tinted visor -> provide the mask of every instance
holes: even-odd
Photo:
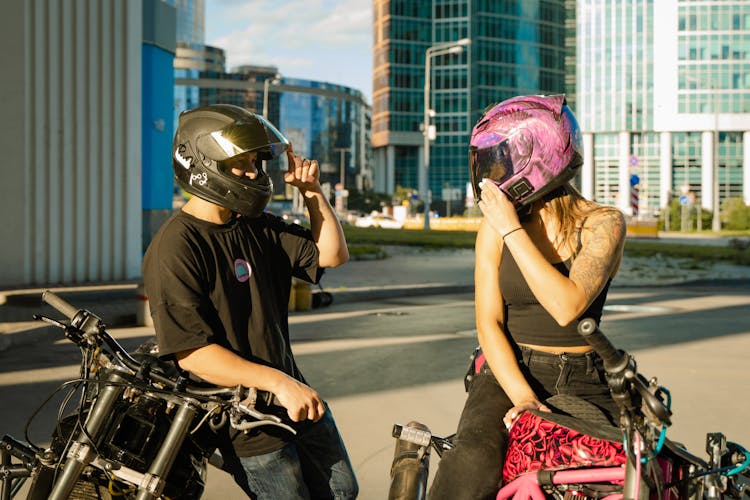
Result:
[[[497,184],[501,183],[511,176],[514,172],[513,164],[507,139],[491,147],[479,149],[474,146],[470,147],[470,172],[471,180],[474,191],[475,199],[479,200],[481,189],[478,184],[484,179],[489,179],[493,181]]]
[[[209,158],[216,161],[221,161],[249,151],[258,151],[260,160],[270,160],[287,151],[289,144],[288,139],[271,124],[261,117],[257,116],[252,119],[236,121],[219,130],[199,136],[197,140],[197,148]]]

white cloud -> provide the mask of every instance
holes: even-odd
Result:
[[[275,66],[286,76],[296,76],[315,80],[332,81],[357,88],[367,92],[369,84],[361,83],[371,81],[372,37],[372,0],[206,0],[206,43],[224,49],[227,59],[227,69],[243,64]],[[340,79],[348,70],[356,72],[357,83]]]

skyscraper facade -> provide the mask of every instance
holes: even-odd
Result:
[[[716,212],[721,201],[733,197],[744,197],[745,203],[750,202],[750,15],[750,3],[739,0],[638,0],[616,2],[600,0],[579,0],[577,11],[577,115],[584,131],[586,157],[582,186],[584,193],[602,202],[617,205],[628,214],[642,218],[653,217],[675,197],[685,204]]]
[[[463,200],[468,179],[467,150],[472,126],[487,106],[518,94],[561,93],[565,90],[566,31],[565,0],[513,0],[500,2],[491,0],[374,0],[374,55],[372,133],[375,190],[391,193],[398,187],[418,189],[421,175],[427,174],[429,190],[435,200]],[[425,94],[428,99],[430,124],[435,126],[434,139],[429,144],[429,163],[425,165],[424,133],[425,109]],[[457,43],[463,49],[434,51],[429,57],[428,49]],[[434,205],[442,211],[445,203]],[[429,61],[430,73],[425,74]]]

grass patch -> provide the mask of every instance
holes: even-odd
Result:
[[[400,230],[377,228],[360,228],[353,226],[344,226],[344,233],[351,248],[372,246],[395,245],[417,246],[430,249],[441,248],[459,248],[474,249],[476,233],[469,231],[415,230]],[[733,248],[732,246],[720,246],[678,243],[676,242],[628,239],[625,245],[625,255],[633,257],[651,257],[659,255],[676,258],[692,259],[699,263],[718,262],[741,265],[750,265],[750,249]],[[362,253],[373,253],[363,249]]]
[[[378,245],[394,245],[417,246],[429,248],[474,248],[476,237],[476,232],[464,231],[420,230],[403,230],[376,228],[360,228],[353,226],[344,226],[344,231],[347,241],[351,245],[373,244]]]
[[[750,265],[750,251],[727,246],[697,245],[669,242],[640,241],[632,239],[625,242],[625,255],[632,257],[653,257],[659,255],[667,257],[690,259],[699,262],[720,262],[741,265]]]

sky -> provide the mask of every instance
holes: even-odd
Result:
[[[367,101],[372,103],[372,0],[205,0],[205,44],[221,48],[225,51],[227,72],[237,65],[247,64],[277,67],[283,77],[294,77],[343,85],[362,91]]]

